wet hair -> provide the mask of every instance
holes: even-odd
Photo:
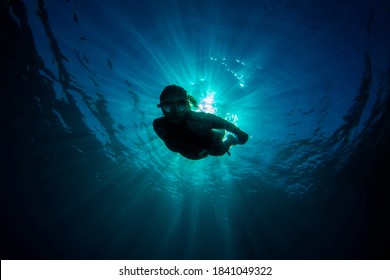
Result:
[[[170,95],[174,95],[182,98],[187,101],[188,105],[192,104],[191,105],[197,108],[199,108],[197,104],[197,102],[193,96],[189,95],[187,95],[187,91],[183,88],[179,86],[175,85],[170,85],[165,87],[160,96],[160,103],[161,103]]]
[[[175,85],[169,85],[168,87],[167,85],[161,93],[160,98],[160,102],[164,101],[169,95],[173,95],[181,97],[185,100],[187,100],[188,96],[187,95],[187,91],[183,88],[179,86]]]
[[[188,102],[194,106],[194,107],[199,108],[196,100],[193,96],[189,95],[188,94],[187,100]]]

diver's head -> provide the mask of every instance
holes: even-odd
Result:
[[[170,85],[165,87],[160,96],[160,104],[157,105],[162,111],[165,116],[171,121],[176,123],[180,122],[190,108],[189,104],[188,99],[187,93],[185,89],[179,86],[175,85]]]

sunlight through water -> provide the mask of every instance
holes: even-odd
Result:
[[[13,134],[28,140],[17,142],[12,162],[29,175],[14,174],[23,190],[34,183],[21,201],[44,214],[37,232],[59,248],[56,257],[61,258],[61,253],[82,258],[202,258],[256,258],[343,257],[359,238],[366,218],[364,194],[368,190],[359,188],[358,170],[370,170],[370,151],[361,156],[359,148],[372,149],[380,147],[387,124],[389,85],[389,17],[383,1],[237,1],[148,0],[142,1],[4,1],[12,34],[22,34],[9,48],[22,53],[15,56],[7,67],[14,72],[16,95],[10,99],[16,111],[4,115],[15,120],[15,127],[6,125]],[[169,150],[153,129],[153,121],[163,115],[158,105],[161,91],[172,83],[181,86],[198,102],[191,109],[214,114],[236,125],[250,136],[246,144],[232,146],[228,154],[193,161]],[[332,255],[328,250],[335,243],[351,246]],[[67,242],[62,243],[45,233],[49,227]],[[15,3],[26,3],[26,16],[20,15]],[[27,227],[35,222],[19,222]],[[14,198],[18,198],[19,189],[15,188]]]

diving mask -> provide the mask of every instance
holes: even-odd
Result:
[[[170,113],[173,109],[177,112],[183,112],[187,107],[187,101],[183,99],[184,100],[179,100],[175,102],[169,102],[167,101],[161,103],[156,106],[160,108],[166,113]]]

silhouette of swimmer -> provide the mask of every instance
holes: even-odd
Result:
[[[195,112],[190,110],[190,103],[196,106],[196,101],[192,96],[188,96],[185,89],[176,85],[170,85],[165,87],[160,96],[160,104],[156,105],[161,109],[164,116],[154,120],[153,127],[156,133],[164,142],[169,150],[176,152],[189,159],[196,160],[204,158],[209,155],[214,156],[221,156],[227,153],[230,155],[229,150],[230,146],[238,144],[245,144],[248,140],[248,134],[242,131],[233,124],[215,115],[203,112]],[[236,137],[230,134],[225,141],[223,141],[224,133],[216,130],[226,130],[233,133]]]

